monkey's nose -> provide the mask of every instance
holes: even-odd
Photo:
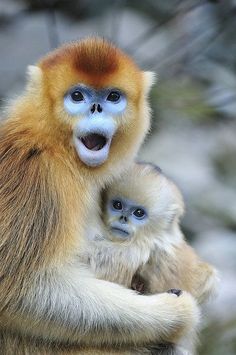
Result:
[[[92,114],[93,113],[96,111],[96,104],[93,104],[90,110]]]
[[[98,104],[97,106],[97,110],[100,114],[102,112],[102,108],[100,104]]]
[[[97,110],[98,113],[101,113],[102,111],[102,107],[99,103],[98,105],[94,104],[93,104],[90,110],[92,114]]]
[[[126,216],[121,216],[120,218],[120,222],[124,224],[125,223],[127,223],[128,219]]]

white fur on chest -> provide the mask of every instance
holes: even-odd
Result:
[[[106,239],[94,230],[91,230],[84,244],[84,248],[80,254],[80,259],[91,267],[92,271],[95,273],[96,277],[118,283],[130,287],[132,278],[138,268],[147,262],[150,256],[151,249],[149,244],[148,246],[146,241],[133,241],[117,243]]]
[[[102,225],[100,218],[97,213],[96,217],[93,221],[93,225],[89,227],[85,235],[84,242],[79,255],[79,260],[88,265],[96,276],[98,278],[110,281],[130,287],[132,279],[138,269],[149,261],[151,257],[155,259],[155,263],[158,264],[158,260],[163,251],[168,254],[174,253],[174,246],[181,242],[183,237],[179,228],[173,228],[171,232],[164,232],[155,234],[143,235],[137,235],[131,240],[116,242],[110,240],[108,233]]]

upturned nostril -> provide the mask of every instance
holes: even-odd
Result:
[[[91,113],[94,113],[96,109],[96,104],[93,104],[91,108]]]
[[[121,216],[120,218],[120,222],[123,223],[127,223],[128,219],[126,216]]]
[[[100,114],[102,112],[102,108],[100,104],[98,104],[97,106],[97,110]]]

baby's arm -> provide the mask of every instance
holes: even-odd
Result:
[[[182,283],[184,289],[188,290],[197,300],[200,304],[206,301],[215,293],[218,280],[217,272],[215,268],[211,265],[201,260],[201,258],[196,254],[195,250],[184,241],[176,251],[176,256],[179,260],[181,264],[179,271],[179,277]]]
[[[197,300],[200,305],[206,301],[217,292],[217,286],[219,281],[218,276],[217,270],[211,265],[207,263],[200,260],[199,261],[196,270],[196,276],[195,287],[193,287],[193,291],[190,291],[192,294]]]
[[[202,303],[208,299],[215,291],[217,283],[217,272],[210,264],[203,262],[193,249],[183,240],[180,244],[172,248],[171,252],[160,250],[154,250],[149,260],[149,261],[138,270],[133,279],[131,287],[145,294],[152,294],[165,291],[172,288],[182,289],[188,291],[196,298],[199,303]]]

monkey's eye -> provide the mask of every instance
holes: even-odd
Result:
[[[72,100],[77,102],[85,100],[84,99],[84,97],[82,93],[80,92],[82,91],[76,90],[72,92],[71,95]]]
[[[146,214],[144,210],[141,208],[137,208],[133,213],[133,214],[136,218],[140,219],[144,218],[145,214]]]
[[[115,91],[111,91],[107,97],[107,101],[116,102],[118,102],[121,96],[119,92]]]
[[[122,210],[122,203],[118,200],[114,200],[112,203],[113,208],[117,210]]]

